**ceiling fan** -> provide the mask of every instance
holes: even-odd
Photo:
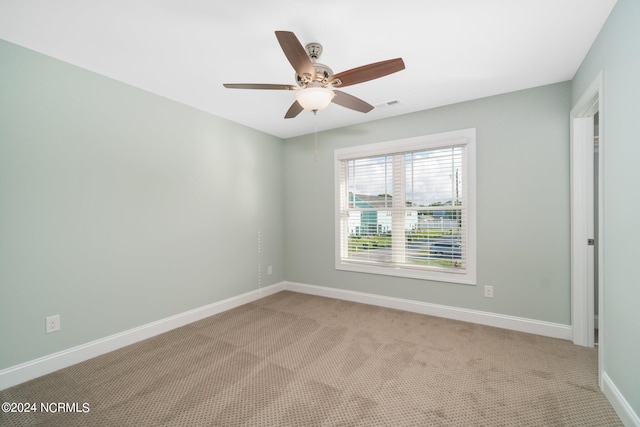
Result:
[[[327,107],[331,102],[353,110],[365,113],[371,111],[374,107],[361,99],[336,89],[375,79],[403,70],[405,66],[402,59],[398,58],[374,63],[355,68],[336,74],[327,66],[316,61],[322,53],[322,46],[318,43],[309,43],[304,48],[293,32],[276,30],[275,34],[283,51],[296,73],[296,85],[280,84],[223,84],[225,88],[242,89],[285,90],[296,90],[296,99],[287,112],[284,118],[294,118],[303,110],[319,111]]]

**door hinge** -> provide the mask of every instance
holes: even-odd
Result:
[[[595,245],[595,239],[590,238],[589,240],[588,238],[588,245],[591,246]]]

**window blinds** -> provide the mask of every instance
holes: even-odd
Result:
[[[464,272],[466,265],[467,225],[465,167],[465,145],[451,146],[340,160],[340,256],[343,261],[407,268],[445,270],[453,272]]]

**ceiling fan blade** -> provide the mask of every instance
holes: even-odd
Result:
[[[296,72],[301,77],[308,75],[309,79],[313,80],[316,75],[315,69],[305,49],[293,32],[285,31],[276,31],[275,34],[285,55]]]
[[[298,88],[292,85],[280,84],[223,84],[224,88],[243,89],[252,89],[275,90],[294,90]]]
[[[354,96],[338,90],[333,89],[335,96],[332,100],[333,103],[337,104],[350,109],[364,113],[367,113],[373,109],[374,107],[361,99]]]
[[[297,102],[299,101],[294,101],[294,102],[289,109],[285,115],[284,119],[292,118],[296,117],[302,110],[303,112],[303,107]]]
[[[403,70],[406,67],[401,57],[394,59],[378,62],[355,68],[333,75],[329,83],[338,79],[342,82],[340,84],[335,87],[343,87],[375,79]]]

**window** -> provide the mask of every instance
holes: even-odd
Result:
[[[426,136],[335,150],[336,216],[336,269],[471,284],[475,283],[475,128]]]

